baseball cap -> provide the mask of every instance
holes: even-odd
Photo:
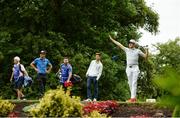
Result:
[[[134,39],[130,39],[132,40],[129,40],[129,43],[137,44],[137,43]]]
[[[41,54],[45,54],[48,53],[44,50],[41,50],[40,53]]]

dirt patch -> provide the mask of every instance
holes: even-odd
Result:
[[[160,107],[154,104],[119,104],[119,106],[117,110],[112,114],[110,115],[113,117],[171,117],[172,115],[172,109],[166,108],[164,107]]]
[[[38,102],[38,100],[21,100],[23,101],[15,100],[10,100],[10,103],[11,101],[14,105],[15,103],[15,108],[13,110],[8,116],[15,117],[26,117],[29,115],[27,113],[23,112],[23,108],[30,105]]]
[[[10,114],[15,114],[16,117],[28,117],[26,116],[28,115],[21,110],[26,106],[31,105],[28,103],[17,103],[12,113]]]

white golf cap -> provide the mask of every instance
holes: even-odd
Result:
[[[128,41],[130,42],[128,43],[132,43],[137,44],[137,42],[133,39],[132,39]]]
[[[17,60],[19,63],[20,59],[17,55],[15,58],[14,56],[14,60]]]
[[[41,50],[40,53],[41,54],[45,54],[48,53],[44,50]]]

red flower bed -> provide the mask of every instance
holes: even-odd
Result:
[[[109,101],[95,102],[90,102],[86,104],[83,108],[84,114],[88,114],[92,112],[93,111],[98,111],[100,113],[104,113],[109,115],[113,113],[118,107],[118,103],[116,101],[112,101],[108,100]]]
[[[10,114],[9,112],[8,118],[16,118],[20,117],[20,113],[18,112],[11,112]]]

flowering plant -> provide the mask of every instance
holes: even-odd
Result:
[[[10,114],[9,112],[8,118],[18,118],[20,115],[20,113],[16,112],[11,112]]]
[[[104,113],[109,115],[113,113],[118,107],[118,103],[116,101],[112,101],[108,100],[109,101],[95,102],[90,102],[86,104],[83,108],[84,114],[89,114],[94,111],[98,111],[100,113]]]
[[[64,85],[66,87],[72,86],[73,85],[71,81],[67,82],[65,82]]]

